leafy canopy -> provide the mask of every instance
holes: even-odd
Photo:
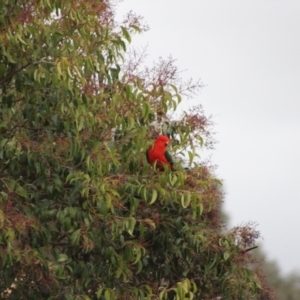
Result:
[[[262,294],[264,288],[262,278],[251,264],[251,256],[242,250],[254,244],[257,233],[252,227],[241,227],[228,232],[222,231],[218,211],[222,195],[220,183],[206,164],[193,163],[198,147],[209,147],[211,142],[210,123],[199,107],[184,113],[180,119],[171,121],[169,113],[175,110],[184,95],[191,93],[199,87],[198,83],[180,81],[173,59],[160,61],[151,68],[141,69],[140,57],[133,52],[131,57],[126,56],[128,44],[135,32],[143,31],[143,26],[134,14],[129,14],[122,24],[115,24],[112,1],[80,0],[3,0],[0,4],[0,260],[0,298],[11,299],[210,299],[221,295],[225,299],[250,299]],[[162,132],[174,139],[171,151],[177,158],[183,153],[188,153],[190,170],[182,170],[178,162],[177,172],[156,172],[146,163],[145,151],[154,138]]]

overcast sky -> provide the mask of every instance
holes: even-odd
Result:
[[[148,45],[149,58],[153,61],[160,57],[167,57],[171,54],[177,61],[177,65],[187,78],[201,79],[206,86],[192,102],[203,104],[206,115],[212,115],[215,123],[216,138],[218,142],[212,156],[212,162],[218,166],[217,175],[224,180],[226,193],[225,209],[230,217],[230,227],[249,221],[256,222],[262,237],[263,249],[268,253],[268,259],[273,259],[277,261],[283,273],[300,270],[300,174],[300,1],[248,0],[125,0],[116,8],[120,17],[130,10],[142,15],[150,27],[149,31],[141,36],[133,38],[133,46]]]

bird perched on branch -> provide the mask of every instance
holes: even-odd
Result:
[[[167,150],[167,148],[169,143],[169,139],[166,135],[161,135],[155,140],[154,144],[150,146],[146,152],[147,162],[153,166],[154,164],[158,170],[159,169],[160,171],[164,171],[166,166],[170,168],[172,170],[174,170],[174,164],[171,156]]]

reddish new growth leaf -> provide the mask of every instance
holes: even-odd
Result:
[[[38,225],[38,221],[33,217],[25,215],[17,206],[17,203],[13,200],[9,200],[8,202],[3,205],[3,213],[5,217],[3,227],[5,231],[9,228],[10,228],[20,235],[20,237],[27,237],[28,232],[29,228],[33,227],[33,226],[37,227]],[[8,194],[11,198],[15,198],[19,196],[14,192],[12,192]]]
[[[248,248],[253,246],[256,240],[260,237],[260,233],[255,228],[256,223],[252,223],[250,222],[246,224],[241,226],[234,227],[232,230],[233,235],[236,237],[236,242],[240,249],[246,250]]]
[[[215,142],[213,137],[214,133],[212,130],[213,125],[212,117],[206,117],[204,113],[202,105],[198,105],[191,107],[188,111],[184,113],[178,125],[189,127],[190,131],[189,140],[191,145],[196,146],[199,144],[204,147],[208,149],[213,149]]]

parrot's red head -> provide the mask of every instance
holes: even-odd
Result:
[[[162,135],[158,137],[155,142],[155,145],[162,148],[167,148],[167,147],[169,143],[169,138],[167,136],[163,135]]]

